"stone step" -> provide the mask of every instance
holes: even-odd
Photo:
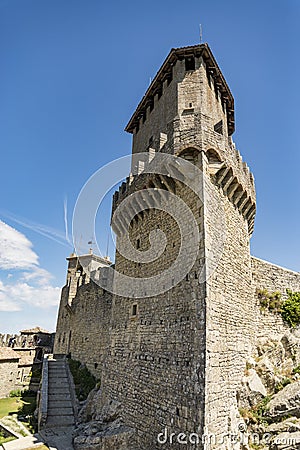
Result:
[[[66,370],[65,366],[49,366],[49,371],[66,371]]]
[[[55,408],[49,407],[47,414],[47,417],[53,417],[69,416],[73,416],[73,408],[71,407]]]
[[[61,426],[62,427],[66,425],[72,425],[75,423],[73,415],[59,415],[54,416],[51,416],[47,418],[46,426],[47,428],[51,427],[55,425],[57,427]]]
[[[61,406],[68,407],[72,407],[72,403],[71,399],[67,399],[53,400],[49,398],[48,404],[48,408],[54,407],[56,408]]]
[[[55,389],[51,389],[51,393],[55,395],[56,394],[60,395],[64,395],[65,397],[70,395],[70,393],[69,388],[63,387],[56,387]]]
[[[63,363],[55,363],[53,364],[54,363],[48,365],[49,368],[66,368],[66,365]]]
[[[52,385],[50,384],[48,388],[49,388],[49,392],[50,391],[53,393],[69,393],[69,386],[67,385]]]
[[[53,393],[49,394],[48,399],[49,399],[49,403],[53,401],[55,402],[58,401],[67,401],[71,400],[71,397],[70,392],[65,392],[67,393]]]
[[[50,384],[48,385],[54,385],[52,386],[59,385],[68,385],[68,381],[67,378],[63,378],[61,379],[50,379],[48,383]]]
[[[67,376],[64,374],[65,375],[55,376],[51,376],[51,374],[48,378],[49,381],[52,382],[50,381],[62,380],[67,382],[68,380]]]

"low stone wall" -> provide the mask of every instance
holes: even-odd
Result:
[[[45,355],[44,357],[42,374],[41,387],[38,400],[38,429],[41,429],[46,422],[47,418],[48,406],[48,369],[49,371],[48,361],[49,355]]]
[[[300,292],[300,273],[289,270],[255,257],[251,257],[251,261],[253,273],[253,281],[254,295],[257,300],[256,309],[256,325],[255,330],[257,339],[262,338],[277,340],[287,332],[290,328],[282,319],[281,315],[270,312],[267,310],[262,311],[260,307],[256,291],[258,290],[265,289],[271,293],[277,291],[281,292],[283,298],[287,298],[286,289],[289,289],[293,291]]]

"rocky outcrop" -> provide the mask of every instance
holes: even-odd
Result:
[[[75,450],[128,450],[136,450],[133,443],[134,435],[134,430],[123,425],[119,419],[113,422],[104,424],[98,421],[94,421],[82,426],[77,430],[76,434],[78,434],[74,439],[74,446]]]
[[[138,450],[134,443],[134,430],[123,423],[121,416],[122,408],[120,402],[113,400],[105,403],[101,389],[95,388],[89,395],[87,400],[79,413],[79,424],[76,429],[74,435],[74,450]]]
[[[260,442],[257,448],[265,450],[293,450],[300,449],[300,369],[299,360],[300,339],[298,330],[288,331],[279,339],[258,339],[256,350],[248,362],[238,395],[238,400],[240,413],[247,426],[247,432],[249,436],[259,436]]]
[[[271,399],[268,405],[267,417],[274,420],[278,420],[284,417],[291,416],[295,416],[300,418],[300,381],[297,381],[286,386]]]
[[[281,433],[275,437],[269,448],[271,450],[295,450],[300,449],[300,432],[291,433],[285,432],[286,433]]]

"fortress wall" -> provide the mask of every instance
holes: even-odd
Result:
[[[67,285],[62,288],[60,303],[58,313],[54,346],[53,352],[56,354],[65,354],[69,353],[69,332],[71,328],[71,320],[70,311],[67,309],[69,292],[68,286]]]
[[[70,350],[72,359],[78,360],[86,365],[91,372],[99,379],[101,378],[102,366],[108,351],[109,341],[110,335],[109,331],[111,318],[111,309],[112,295],[102,289],[94,283],[91,282],[80,287],[73,301],[72,308],[71,330],[72,336]]]
[[[0,398],[9,397],[10,391],[15,390],[18,386],[16,381],[18,376],[18,358],[8,357],[5,360],[4,357],[0,359],[0,377],[1,381],[0,386]],[[17,352],[16,355],[17,357]]]
[[[251,280],[251,261],[249,247],[249,239],[247,222],[229,200],[225,197],[221,188],[208,181],[205,216],[206,239],[207,257],[212,252],[216,257],[219,243],[225,238],[224,246],[216,268],[208,280],[206,333],[207,337],[206,350],[207,354],[206,367],[206,387],[205,422],[208,432],[221,437],[226,433],[235,431],[238,419],[238,412],[236,395],[245,369],[247,359],[251,353],[254,321],[254,311],[253,294]],[[224,221],[223,232],[218,229],[215,236],[212,231],[222,212],[225,216]],[[215,448],[226,448],[219,444]]]
[[[293,291],[300,292],[300,273],[295,272],[255,257],[251,257],[251,261],[253,276],[254,297],[256,305],[256,325],[255,329],[257,338],[271,338],[278,339],[289,329],[288,325],[284,322],[279,314],[275,314],[266,310],[261,311],[256,291],[258,290],[265,289],[269,292],[272,293],[276,291],[280,291],[283,298],[287,298],[286,289],[289,289]]]
[[[101,378],[102,367],[107,351],[109,343],[109,330],[111,315],[111,294],[104,291],[92,282],[79,287],[70,308],[62,304],[59,312],[59,316],[54,353],[62,353],[67,354],[71,353],[71,358],[86,364],[88,368],[97,378]],[[68,290],[65,286],[62,292],[62,298],[67,298]]]
[[[195,273],[199,271],[199,260],[194,268],[178,285],[167,292],[154,297],[138,298],[122,298],[113,296],[110,353],[103,375],[103,397],[120,401],[122,405],[122,418],[126,424],[137,429],[137,435],[140,440],[138,448],[162,448],[157,443],[157,435],[167,427],[170,432],[196,432],[201,429],[203,418],[204,336],[204,287],[199,285]],[[174,225],[174,220],[168,215],[158,210],[150,210],[130,228],[130,236],[133,246],[140,239],[140,250],[146,250],[149,246],[149,232],[158,226],[166,234],[168,241],[164,254],[154,263],[138,265],[117,253],[116,269],[128,275],[141,276],[150,276],[161,272],[172,264],[180,245],[180,234]],[[184,197],[194,211],[199,211],[199,204],[183,186],[177,186],[176,194]],[[137,315],[133,314],[132,306],[137,304]],[[200,232],[202,227],[198,213]],[[203,242],[201,242],[202,249],[201,253],[203,258]],[[166,444],[163,448],[173,448]]]

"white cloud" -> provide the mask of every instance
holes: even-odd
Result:
[[[26,282],[33,281],[37,283],[39,285],[49,284],[50,280],[54,277],[46,270],[39,267],[34,267],[31,271],[27,271],[22,273],[20,277],[20,279]]]
[[[60,288],[52,286],[51,281],[53,277],[49,272],[38,265],[38,255],[32,250],[33,244],[21,233],[0,220],[0,270],[10,270],[14,269],[14,274],[8,273],[6,276],[6,282],[0,281],[0,311],[20,311],[35,308],[47,309],[58,305],[60,296]]]
[[[0,220],[0,269],[6,270],[13,269],[28,269],[38,265],[38,256],[32,249],[32,243],[21,233]]]
[[[18,282],[12,285],[8,284],[5,285],[0,282],[0,310],[5,311],[15,311],[23,309],[29,306],[46,309],[58,305],[60,294],[60,288],[49,285],[41,286],[34,286],[27,283]]]
[[[0,281],[0,311],[20,311],[21,309],[21,307],[8,296],[7,293],[5,285]]]

